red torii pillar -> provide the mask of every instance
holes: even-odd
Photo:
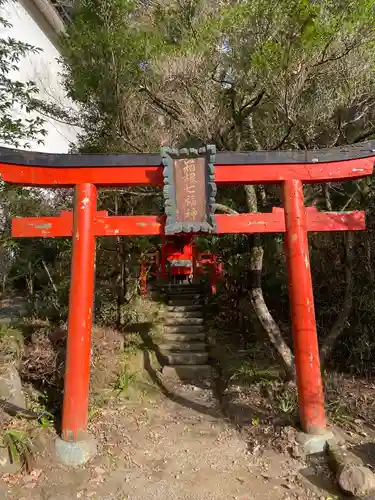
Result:
[[[76,186],[74,221],[71,213],[62,213],[60,217],[46,217],[13,219],[12,234],[18,237],[44,237],[73,236],[73,244],[68,341],[64,401],[62,437],[67,446],[63,460],[72,465],[85,462],[92,451],[81,444],[86,442],[88,386],[93,295],[93,282],[96,236],[138,235],[136,236],[164,235],[164,218],[159,216],[108,216],[103,212],[96,212],[96,187],[120,187],[126,185],[163,185],[162,170],[157,155],[119,155],[113,156],[67,155],[56,159],[56,155],[29,154],[0,149],[0,171],[5,181],[27,185],[62,187]],[[286,232],[286,240],[292,320],[301,422],[304,431],[311,434],[324,434],[326,425],[319,359],[307,238],[307,231],[361,230],[365,228],[363,212],[345,213],[326,213],[304,208],[302,182],[328,182],[354,179],[373,173],[375,143],[367,147],[350,150],[306,153],[221,153],[217,155],[215,179],[217,184],[281,183],[283,187],[285,209],[274,209],[272,213],[256,213],[235,215],[216,215],[217,234],[267,232]],[[348,160],[348,155],[359,156]]]
[[[296,371],[300,410],[300,418],[303,429],[309,434],[322,434],[326,428],[326,423],[317,331],[316,326],[313,290],[310,266],[306,213],[304,205],[303,185],[301,181],[295,179],[284,182],[283,187],[285,210],[285,220],[286,232],[285,237],[289,282],[289,292]]]
[[[69,304],[68,331],[65,378],[64,387],[64,400],[62,422],[62,438],[67,441],[80,441],[86,436],[88,412],[88,392],[90,369],[91,336],[94,294],[95,246],[95,234],[94,230],[97,196],[97,188],[94,184],[85,183],[77,186],[75,191],[71,277]]]

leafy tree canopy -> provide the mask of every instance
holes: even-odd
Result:
[[[374,133],[374,30],[375,6],[371,0],[318,1],[314,0],[282,0],[276,3],[265,0],[231,1],[189,0],[170,1],[82,0],[76,3],[71,24],[64,42],[66,85],[71,96],[82,104],[84,131],[80,144],[86,148],[142,151],[158,149],[161,142],[185,143],[189,141],[214,142],[222,149],[275,149],[285,147],[310,148],[359,141]]]

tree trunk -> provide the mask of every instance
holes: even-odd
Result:
[[[340,337],[344,330],[352,308],[353,275],[353,257],[354,237],[353,232],[348,232],[344,234],[345,256],[345,286],[343,306],[341,311],[327,336],[325,337],[320,350],[320,357],[322,368],[329,359],[338,338]]]
[[[251,278],[250,283],[250,290],[251,302],[257,317],[264,329],[269,339],[279,355],[283,363],[286,373],[289,378],[295,378],[295,373],[293,355],[291,350],[283,338],[281,331],[271,314],[265,302],[262,290],[262,284],[261,280],[262,276],[263,258],[264,253],[262,245],[260,233],[254,234],[250,252],[250,274]],[[246,185],[245,188],[246,199],[249,212],[258,212],[258,202],[255,188],[251,185]]]
[[[262,249],[260,234],[256,232],[253,236],[250,252],[250,293],[251,303],[258,320],[262,326],[272,344],[279,355],[282,362],[288,378],[295,379],[295,373],[293,355],[291,350],[283,338],[281,331],[271,314],[265,302],[261,285],[261,281],[263,262],[263,247]],[[258,212],[258,207],[256,192],[254,186],[248,185],[245,190],[248,208],[250,212]],[[238,212],[224,205],[216,204],[214,209],[231,214],[238,214]]]
[[[127,288],[127,268],[125,260],[126,256],[126,245],[122,237],[118,236],[116,238],[116,253],[118,269],[117,284],[117,326],[120,327],[122,321],[121,317],[121,313],[122,305],[126,302]],[[115,193],[114,203],[115,207],[115,215],[119,215],[119,195]]]
[[[262,290],[262,285],[261,280],[263,260],[263,251],[260,234],[256,233],[253,239],[253,243],[251,248],[250,267],[250,290],[251,302],[257,317],[274,347],[279,355],[282,361],[287,374],[288,378],[294,379],[295,375],[293,354],[283,337],[279,327],[273,318],[265,302]]]
[[[2,293],[5,294],[6,290],[8,276],[8,272],[5,272],[2,279]]]
[[[366,262],[366,266],[369,276],[371,282],[375,282],[375,276],[374,272],[372,256],[371,237],[370,228],[370,232],[368,229],[364,236],[365,242]]]

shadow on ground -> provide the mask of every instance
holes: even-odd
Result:
[[[176,393],[173,389],[162,376],[160,371],[156,369],[153,365],[150,353],[152,350],[158,357],[158,347],[152,337],[153,323],[149,322],[150,323],[137,323],[126,328],[126,332],[133,333],[139,333],[143,343],[138,347],[143,350],[144,369],[163,394],[174,402],[203,414],[216,418],[225,418],[219,406],[216,408],[211,408],[192,400],[186,398],[181,395]],[[203,389],[210,388],[211,383],[203,380],[194,381],[194,385]]]
[[[143,350],[144,368],[154,383],[158,386],[162,393],[174,402],[203,414],[217,418],[221,418],[231,422],[238,427],[246,427],[252,424],[256,420],[260,420],[265,423],[278,425],[280,427],[295,424],[295,419],[289,415],[278,415],[275,419],[275,415],[271,414],[267,408],[262,408],[249,404],[249,401],[242,402],[232,402],[232,395],[229,390],[225,395],[227,384],[217,374],[211,381],[203,380],[198,380],[194,381],[194,386],[204,389],[211,389],[216,399],[217,403],[215,408],[208,407],[193,400],[186,398],[176,392],[173,384],[169,384],[158,369],[153,366],[151,352],[154,352],[158,357],[158,347],[153,339],[152,332],[154,326],[152,322],[145,322],[131,325],[126,328],[125,333],[138,333],[142,340],[142,344],[138,347]]]
[[[335,482],[335,480],[327,464],[327,458],[325,453],[318,453],[307,458],[308,466],[305,468],[299,471],[302,483],[309,489],[316,493],[321,498],[344,499],[349,498],[341,492]],[[324,492],[327,496],[321,496]]]
[[[365,465],[373,469],[375,468],[375,443],[373,442],[366,442],[351,448],[351,451],[356,455],[363,461]]]

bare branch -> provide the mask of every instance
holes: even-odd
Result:
[[[263,149],[260,143],[257,138],[254,127],[252,114],[248,118],[248,123],[251,134],[251,137],[255,146],[255,148],[257,151],[261,151]]]
[[[250,111],[252,110],[260,103],[264,96],[266,91],[264,90],[266,89],[262,89],[257,96],[249,100],[248,102],[241,106],[241,107],[239,110],[239,114],[243,114],[241,113],[246,110],[250,107]]]
[[[332,203],[330,193],[330,183],[326,183],[322,185],[324,186],[323,187],[325,200],[326,208],[328,211],[332,211]]]
[[[219,211],[229,214],[233,215],[237,215],[240,213],[235,210],[225,205],[216,203],[214,206],[214,212]]]
[[[275,146],[270,149],[274,150],[277,150],[281,148],[284,144],[290,135],[295,124],[290,121],[289,126],[288,124],[287,130],[284,136],[283,137]]]

